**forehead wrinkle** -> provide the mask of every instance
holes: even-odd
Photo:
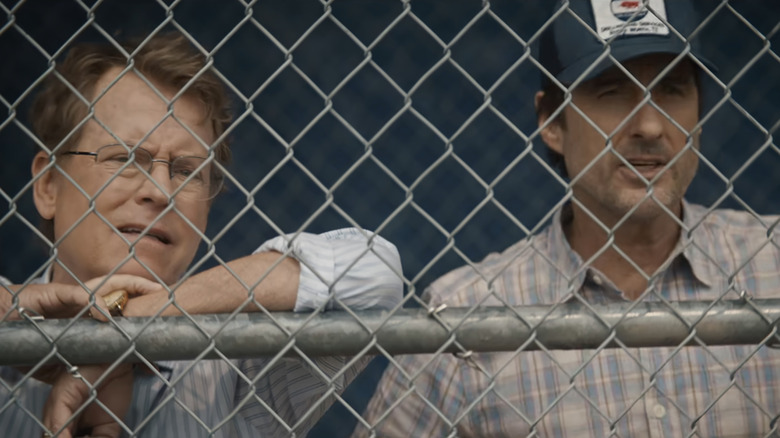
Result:
[[[106,144],[114,142],[119,138],[127,143],[138,144],[154,153],[163,146],[174,151],[187,149],[186,154],[205,151],[200,142],[208,144],[212,142],[211,126],[208,122],[205,108],[199,101],[191,96],[183,95],[172,102],[173,112],[170,111],[171,106],[158,96],[152,88],[138,77],[125,76],[95,103],[95,118],[101,121],[104,127],[94,120],[89,121],[90,128],[84,133],[95,134]],[[163,87],[158,87],[159,91],[172,96],[171,92]]]
[[[153,127],[151,131],[143,132],[140,128],[135,131],[135,136],[139,140],[144,139],[141,146],[149,150],[154,153],[163,147],[171,150],[171,155],[192,155],[205,150],[200,141],[209,144],[209,139],[198,139],[198,127],[189,127],[194,133],[190,133],[181,121],[168,114],[165,119],[159,124]]]

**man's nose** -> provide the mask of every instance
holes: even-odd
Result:
[[[137,194],[140,199],[145,199],[150,200],[156,203],[168,203],[168,198],[173,192],[173,185],[170,177],[169,162],[162,160],[156,160],[152,162],[151,169],[147,175],[142,173],[140,177],[142,181]]]
[[[662,136],[665,125],[668,121],[665,115],[652,103],[648,101],[639,105],[641,105],[636,112],[631,118],[628,125],[631,131],[631,136],[644,139],[656,139]]]

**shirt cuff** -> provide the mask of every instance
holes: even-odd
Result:
[[[337,309],[345,306],[354,310],[377,309],[391,309],[401,302],[403,291],[402,272],[400,258],[396,247],[385,239],[368,231],[351,228],[345,228],[317,235],[308,233],[279,236],[266,242],[255,252],[276,251],[295,258],[300,264],[299,288],[294,311],[303,312],[319,309]]]

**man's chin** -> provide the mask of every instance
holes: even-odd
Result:
[[[670,216],[669,212],[676,214],[681,202],[680,198],[676,197],[665,191],[659,190],[655,190],[652,195],[648,196],[646,191],[642,193],[623,200],[622,204],[625,214],[630,214],[629,218],[632,220],[639,220],[643,221],[656,219],[663,215]]]

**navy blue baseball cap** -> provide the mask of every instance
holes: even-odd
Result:
[[[593,78],[615,64],[609,57],[605,57],[592,68],[588,70],[607,50],[620,63],[646,54],[665,53],[677,55],[685,51],[691,34],[700,24],[700,20],[690,0],[568,0],[568,7],[564,8],[565,0],[558,0],[554,11],[559,12],[542,35],[539,48],[539,60],[552,76],[564,84],[569,84],[581,77],[585,80]],[[690,41],[690,53],[709,69],[715,71],[714,65],[701,55],[697,37]],[[549,76],[542,71],[542,86],[551,83]]]

